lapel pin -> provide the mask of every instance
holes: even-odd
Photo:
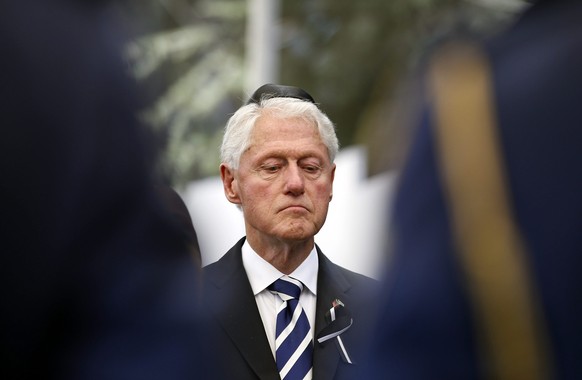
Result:
[[[338,297],[332,301],[332,306],[326,314],[326,318],[328,325],[321,331],[317,340],[320,344],[335,338],[340,355],[343,361],[350,364],[354,364],[340,335],[349,329],[353,323],[353,319],[349,314],[343,302]]]

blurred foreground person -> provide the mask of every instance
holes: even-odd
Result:
[[[0,2],[0,102],[1,106],[0,171],[0,244],[2,248],[0,284],[2,291],[0,318],[2,328],[0,377],[4,379],[184,379],[205,378],[200,321],[197,303],[197,275],[192,257],[153,186],[149,142],[133,117],[137,107],[134,91],[125,75],[120,56],[123,40],[119,38],[119,30],[102,2],[20,0]]]
[[[470,44],[448,45],[435,53],[427,74],[427,112],[417,132],[401,178],[393,215],[394,251],[387,277],[386,291],[371,353],[372,366],[367,378],[417,379],[582,379],[582,222],[582,5],[579,1],[538,1],[505,33],[479,47]]]

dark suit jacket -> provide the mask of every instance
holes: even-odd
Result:
[[[204,268],[206,304],[217,324],[218,331],[212,348],[220,357],[224,372],[215,378],[234,379],[280,379],[250,284],[243,266],[241,248],[245,240],[244,237],[218,261]],[[363,348],[367,341],[369,322],[373,315],[372,301],[376,285],[376,281],[333,264],[317,247],[319,265],[315,331],[315,336],[326,326],[325,313],[330,309],[332,300],[339,298],[350,311],[354,321],[353,326],[341,336],[356,364],[347,364],[342,361],[334,341],[329,341],[322,344],[315,342],[313,366],[314,379],[357,379],[358,364],[363,360]]]

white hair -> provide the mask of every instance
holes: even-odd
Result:
[[[238,169],[241,156],[249,147],[251,134],[259,117],[267,113],[281,119],[300,118],[317,126],[320,137],[327,148],[330,161],[333,162],[339,149],[339,143],[335,131],[335,126],[327,116],[313,103],[293,98],[281,97],[263,99],[258,103],[250,103],[240,108],[231,116],[226,125],[221,148],[221,161],[232,169]]]

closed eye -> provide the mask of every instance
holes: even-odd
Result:
[[[302,167],[303,171],[311,178],[316,178],[320,176],[322,172],[322,167],[315,165],[305,165],[303,166]]]
[[[260,167],[260,170],[264,172],[271,173],[275,173],[281,169],[281,167],[277,165],[265,165]]]
[[[262,178],[267,179],[271,179],[275,177],[282,169],[282,165],[272,164],[265,164],[260,166],[254,171]]]

